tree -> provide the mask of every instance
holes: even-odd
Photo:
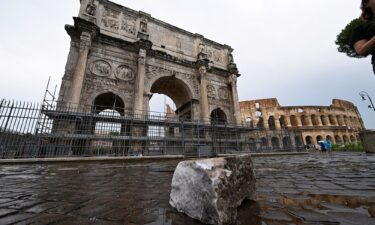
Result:
[[[337,36],[337,40],[336,38],[335,44],[338,45],[338,52],[345,53],[347,56],[352,57],[359,58],[363,56],[358,55],[355,51],[350,45],[350,40],[353,29],[359,25],[363,23],[363,22],[361,19],[357,18],[355,19],[354,19],[346,25],[346,26]]]

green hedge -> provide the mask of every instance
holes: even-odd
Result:
[[[364,148],[362,144],[363,143],[357,142],[353,143],[350,143],[346,144],[342,143],[336,144],[333,145],[333,150],[336,151],[349,151],[360,152],[364,152]]]

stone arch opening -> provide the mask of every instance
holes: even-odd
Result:
[[[272,137],[271,139],[272,147],[275,151],[276,150],[280,149],[280,145],[279,140],[277,137]]]
[[[108,92],[101,94],[96,97],[93,102],[93,113],[98,114],[103,111],[106,110],[112,110],[117,111],[120,115],[124,115],[125,107],[124,101],[117,95],[111,92]]]
[[[227,117],[224,111],[219,108],[217,108],[213,110],[210,115],[211,123],[215,123],[224,124],[227,122]]]
[[[295,138],[295,143],[297,147],[303,146],[303,140],[302,136],[298,135],[296,136],[295,136],[294,140]]]
[[[257,124],[257,128],[260,128],[258,129],[263,128],[264,128],[263,124],[264,120],[263,122],[263,117],[259,117],[258,120]]]
[[[306,136],[305,139],[305,141],[307,145],[312,144],[313,144],[313,138],[310,136]]]
[[[269,129],[271,130],[275,130],[276,128],[275,124],[275,120],[274,116],[270,116],[268,120]]]
[[[249,147],[251,151],[253,151],[257,150],[256,143],[255,139],[253,138],[249,138]]]
[[[351,134],[350,139],[351,142],[356,142],[356,140],[353,134],[352,136]]]
[[[291,144],[291,142],[290,137],[284,137],[283,140],[283,147],[286,148],[293,146]]]
[[[318,141],[323,141],[323,137],[319,135],[316,137],[317,144],[318,143],[320,142]]]
[[[179,119],[191,120],[193,115],[192,114],[192,98],[193,96],[189,88],[183,81],[179,79],[174,76],[168,76],[164,77],[161,77],[154,81],[150,89],[150,93],[154,94],[154,93],[168,96],[172,100],[176,107],[174,111],[176,115]],[[152,94],[150,98],[152,98]]]
[[[279,119],[280,125],[282,127],[286,127],[286,123],[285,116],[283,115],[281,115]]]
[[[261,149],[267,149],[268,147],[268,142],[267,138],[263,137],[259,140],[261,140]]]
[[[331,141],[332,143],[333,139],[332,136],[328,135],[327,134],[326,139],[327,139]]]

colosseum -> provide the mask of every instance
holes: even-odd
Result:
[[[240,108],[243,123],[258,130],[258,134],[251,133],[248,138],[254,140],[259,139],[260,143],[254,142],[254,148],[276,148],[285,149],[288,145],[300,147],[310,144],[316,144],[321,140],[328,138],[335,144],[344,143],[350,143],[359,141],[359,132],[365,129],[361,116],[356,106],[352,103],[348,101],[333,98],[331,106],[281,106],[276,98],[262,99],[243,101],[240,102]]]

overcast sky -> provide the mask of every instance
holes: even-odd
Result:
[[[217,42],[230,45],[234,50],[233,55],[242,76],[238,79],[239,100],[277,97],[282,106],[307,105],[330,105],[333,98],[337,98],[352,101],[359,109],[367,128],[375,128],[375,112],[367,108],[368,101],[363,102],[358,94],[362,90],[367,92],[375,99],[375,77],[372,73],[370,58],[354,59],[337,52],[334,42],[338,33],[343,29],[348,22],[359,15],[359,0],[253,0],[249,1],[231,0],[127,0],[117,0],[116,2],[133,9],[149,13],[154,17],[194,33],[199,33]],[[72,16],[78,16],[79,0],[0,0],[0,66],[0,98],[34,101],[41,101],[49,75],[53,85],[60,85],[70,45],[70,40],[64,29],[64,24],[73,24]]]

